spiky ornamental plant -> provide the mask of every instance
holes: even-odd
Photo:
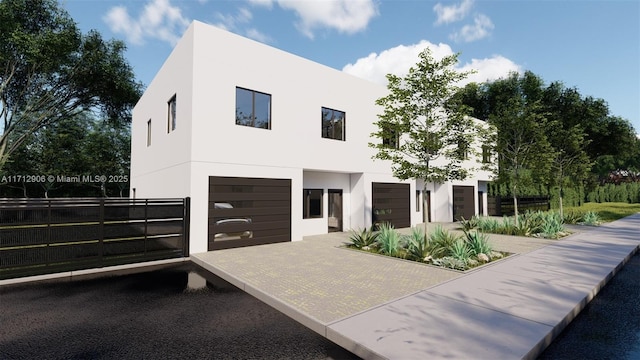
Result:
[[[391,161],[393,175],[401,180],[418,179],[423,180],[423,192],[426,193],[427,183],[443,183],[449,180],[462,180],[468,177],[472,169],[462,164],[468,158],[480,159],[478,136],[483,142],[491,137],[490,127],[481,125],[472,118],[468,117],[469,108],[453,97],[458,89],[457,84],[472,72],[459,72],[454,67],[458,61],[458,54],[446,56],[439,60],[434,59],[430,49],[426,48],[419,55],[419,60],[416,65],[410,68],[407,75],[401,77],[391,74],[387,75],[389,94],[376,100],[376,104],[382,107],[383,111],[378,116],[377,131],[370,135],[381,140],[368,145],[378,151],[372,158]],[[423,197],[423,209],[427,208]],[[435,163],[436,159],[445,159]]]

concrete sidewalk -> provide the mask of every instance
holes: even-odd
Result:
[[[556,241],[516,237],[490,236],[496,250],[514,252],[518,254],[479,269],[462,273],[380,256],[365,254],[337,247],[349,237],[346,233],[324,235],[295,242],[218,251],[192,255],[192,262],[228,281],[357,355],[364,358],[412,359],[467,358],[486,359],[493,358],[508,359],[535,358],[580,311],[637,250],[640,243],[640,213],[630,217]]]

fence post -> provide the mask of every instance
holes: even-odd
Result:
[[[183,257],[189,257],[190,228],[190,197],[186,197],[183,202],[184,206],[183,219]]]
[[[100,267],[104,267],[104,230],[105,208],[105,203],[104,198],[100,198],[99,203],[99,261]]]
[[[46,260],[46,264],[47,268],[50,265],[51,261],[51,248],[52,234],[51,225],[52,221],[51,206],[51,199],[47,199],[47,239]],[[28,206],[28,201],[27,203],[27,208]]]
[[[147,250],[147,244],[148,224],[148,200],[150,199],[145,199],[144,206],[144,220],[145,218],[144,227],[144,253],[146,256]]]

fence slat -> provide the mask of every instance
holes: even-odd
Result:
[[[0,199],[0,279],[44,274],[188,256],[189,250],[188,228],[190,199],[156,199],[66,198],[62,199]]]

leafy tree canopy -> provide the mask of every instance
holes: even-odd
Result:
[[[93,30],[83,36],[74,22],[55,0],[2,0],[0,6],[0,77],[0,170],[11,155],[39,128],[74,116],[84,111],[93,111],[112,123],[129,123],[132,109],[142,93],[142,84],[136,81],[131,67],[124,57],[125,45],[120,41],[105,41],[97,31]]]

